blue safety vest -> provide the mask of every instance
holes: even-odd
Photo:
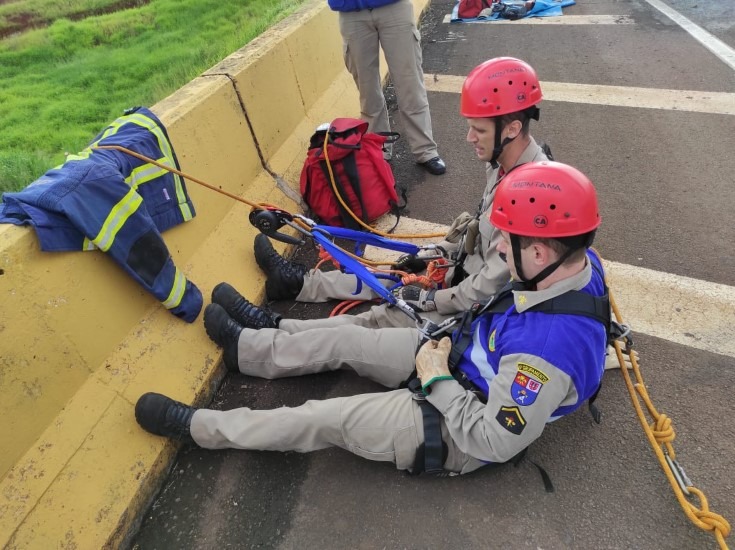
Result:
[[[328,4],[331,9],[335,11],[342,11],[344,12],[378,8],[387,5],[397,2],[399,0],[328,0]]]
[[[484,313],[476,318],[471,327],[472,339],[455,366],[487,398],[490,386],[498,372],[501,357],[513,354],[530,354],[540,357],[568,375],[576,387],[578,399],[576,403],[558,408],[552,414],[552,420],[570,413],[595,394],[600,385],[604,369],[607,335],[607,328],[597,320],[583,315],[527,311],[519,314],[513,304],[504,313]],[[523,399],[520,404],[531,405],[546,373],[541,372],[532,365],[519,365],[519,372],[511,390],[515,399]],[[596,255],[588,252],[587,257],[593,264],[591,281],[580,291],[595,296],[603,296],[605,292],[602,267]]]
[[[90,145],[77,155],[69,155],[64,164],[52,169],[20,192],[3,194],[0,206],[0,222],[34,226],[43,251],[101,250],[111,256],[123,269],[157,298],[173,314],[189,322],[197,318],[202,306],[202,294],[174,264],[160,233],[196,216],[182,177],[120,151],[97,149],[102,145],[118,145],[153,159],[166,166],[178,169],[179,165],[165,129],[159,119],[148,109],[138,108],[117,119],[94,139]]]

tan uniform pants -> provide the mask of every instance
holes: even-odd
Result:
[[[424,442],[421,410],[407,389],[307,402],[300,407],[260,411],[243,408],[226,411],[198,410],[192,418],[191,433],[194,440],[200,446],[213,449],[228,448],[259,450],[307,452],[335,446],[372,460],[394,462],[399,469],[412,469],[417,448]],[[419,338],[417,330],[400,328],[373,330],[357,326],[345,326],[331,329],[313,329],[293,334],[277,329],[243,330],[239,343],[239,366],[242,373],[267,378],[294,376],[346,368],[393,389],[407,378],[414,367],[415,353]],[[449,447],[445,468],[453,472],[470,472],[483,464],[467,456],[454,446],[442,422],[443,439]]]
[[[438,155],[436,144],[433,139],[431,120],[427,95],[423,80],[422,55],[419,32],[415,25],[413,6],[410,0],[399,1],[376,9],[339,13],[339,22],[343,43],[345,65],[352,75],[360,94],[361,117],[369,123],[371,132],[391,132],[390,124],[379,71],[379,45],[383,49],[392,81],[396,92],[398,107],[402,117],[404,133],[416,162],[425,162]]]

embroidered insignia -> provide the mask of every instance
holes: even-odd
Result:
[[[495,352],[495,346],[496,330],[494,329],[491,333],[489,337],[488,346],[490,352]]]
[[[518,297],[518,301],[520,305],[524,305],[527,301],[527,299],[525,295],[523,294],[519,294]]]
[[[511,396],[516,403],[523,406],[528,406],[534,403],[543,386],[550,378],[541,371],[520,361],[517,365],[518,370],[510,390]]]
[[[519,436],[525,427],[526,423],[518,407],[501,407],[495,419],[508,431]]]

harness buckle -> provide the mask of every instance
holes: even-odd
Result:
[[[407,383],[407,388],[411,391],[412,395],[412,399],[418,402],[427,402],[426,395],[425,395],[421,386],[421,382],[419,378],[414,378]]]
[[[611,341],[621,340],[625,345],[626,352],[629,353],[633,346],[632,331],[630,326],[626,324],[622,324],[615,321],[611,321],[610,326],[610,335]]]
[[[424,394],[422,390],[420,390],[416,392],[412,390],[412,399],[418,402],[423,402],[427,401],[426,395]]]

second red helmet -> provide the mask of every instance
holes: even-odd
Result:
[[[472,70],[464,81],[461,93],[461,103],[460,107],[461,115],[468,118],[476,118],[495,117],[524,110],[537,104],[542,100],[542,93],[539,81],[535,71],[529,64],[516,58],[506,57],[499,57],[487,61],[479,65]]]

